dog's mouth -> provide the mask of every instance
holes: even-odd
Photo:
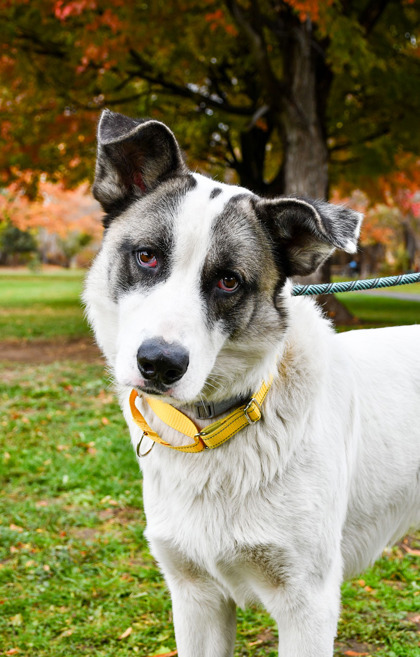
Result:
[[[155,384],[153,385],[149,383],[147,385],[141,386],[135,386],[136,390],[141,394],[149,395],[153,396],[162,397],[168,397],[172,398],[173,394],[173,388],[167,388],[166,386]]]

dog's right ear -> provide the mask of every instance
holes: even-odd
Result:
[[[165,178],[187,172],[179,147],[174,135],[166,125],[156,120],[136,120],[108,110],[103,110],[98,127],[98,149],[94,184],[92,190],[94,197],[99,201],[106,212],[110,212],[117,203],[129,196],[140,196],[152,190]]]

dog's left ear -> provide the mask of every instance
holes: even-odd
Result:
[[[261,199],[256,202],[255,207],[257,215],[266,227],[274,242],[285,267],[287,276],[300,275],[307,275],[314,272],[337,247],[349,253],[355,253],[357,249],[357,242],[363,217],[360,213],[341,206],[333,205],[323,201],[311,201],[304,198],[287,198]]]
[[[110,212],[116,203],[130,196],[139,197],[152,190],[167,177],[187,172],[178,144],[171,130],[164,124],[155,120],[134,119],[108,110],[103,110],[98,127],[98,147],[95,178],[92,190],[94,195],[106,212]]]

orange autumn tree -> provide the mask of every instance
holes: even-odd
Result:
[[[332,200],[336,202],[345,202],[364,213],[365,217],[362,227],[360,242],[361,249],[358,257],[363,277],[378,272],[387,273],[402,273],[408,270],[418,270],[420,266],[420,254],[418,247],[420,236],[420,159],[404,153],[396,157],[396,170],[386,175],[362,180],[359,190],[354,190],[351,182],[345,182],[333,190]]]
[[[6,193],[0,195],[0,228],[9,222],[20,231],[33,237],[42,261],[47,262],[51,261],[68,266],[75,255],[92,242],[98,243],[102,234],[100,207],[92,197],[86,183],[79,186],[74,190],[68,190],[61,184],[40,180],[37,200],[29,200],[15,182],[11,184]],[[94,252],[85,250],[84,258],[81,258],[79,264],[88,264]]]
[[[327,0],[175,0],[169,3],[127,0],[14,0],[1,3],[0,14],[3,36],[0,48],[0,111],[3,122],[0,138],[0,175],[4,185],[14,180],[24,180],[27,193],[34,194],[42,171],[52,180],[72,185],[92,175],[95,152],[95,126],[100,109],[106,107],[135,116],[151,116],[171,124],[192,164],[221,176],[222,171],[258,193],[269,195],[295,193],[326,198],[330,189],[348,181],[354,188],[395,171],[402,155],[419,155],[420,75],[418,37],[420,6],[411,0]],[[30,171],[29,179],[21,176]]]
[[[329,186],[344,179],[359,183],[366,176],[377,177],[396,169],[395,157],[403,152],[420,154],[420,136],[417,128],[420,103],[418,92],[420,81],[417,34],[420,15],[418,3],[407,0],[349,0],[345,2],[312,0],[179,0],[169,3],[138,3],[133,0],[18,0],[2,3],[0,13],[3,35],[0,56],[1,113],[2,117],[0,171],[4,184],[30,170],[33,186],[43,171],[52,179],[74,184],[92,175],[95,125],[100,109],[106,106],[132,115],[150,115],[170,123],[193,160],[204,166],[231,168],[242,184],[266,194],[297,192],[315,196],[327,196]]]

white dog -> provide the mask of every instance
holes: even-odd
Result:
[[[260,600],[279,625],[279,654],[283,657],[331,657],[340,606],[340,584],[344,578],[360,572],[375,560],[382,550],[419,521],[420,461],[420,326],[336,333],[311,300],[291,296],[290,276],[312,273],[336,247],[354,253],[362,217],[349,209],[300,198],[262,199],[245,189],[221,184],[187,170],[172,132],[159,121],[137,121],[105,110],[99,126],[99,146],[94,194],[106,212],[104,243],[88,277],[84,298],[95,335],[115,376],[134,447],[141,456],[154,447],[142,461],[148,541],[170,587],[179,657],[232,657],[235,638],[235,606]],[[173,429],[184,416],[187,430]],[[198,431],[209,424],[210,439]]]

